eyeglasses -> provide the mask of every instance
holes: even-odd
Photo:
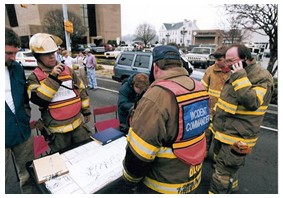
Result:
[[[224,63],[227,65],[231,65],[239,61],[241,59],[239,58],[232,58],[228,59],[225,59]]]

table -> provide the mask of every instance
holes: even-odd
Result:
[[[49,180],[43,184],[37,185],[42,193],[67,194],[104,193],[110,194],[113,193],[133,193],[130,189],[125,186],[122,177],[122,162],[124,158],[126,150],[125,149],[127,142],[125,136],[103,146],[94,141],[89,140],[74,148],[68,149],[60,153],[69,170],[68,174]],[[32,161],[27,163],[27,169],[35,182],[35,176],[32,165]]]

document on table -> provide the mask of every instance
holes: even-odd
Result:
[[[61,154],[64,161],[69,170],[68,174],[61,176],[45,182],[46,188],[53,194],[74,194],[93,193],[99,190],[108,184],[122,176],[122,162],[125,156],[126,150],[125,150],[127,142],[125,137],[122,137],[117,140],[103,146],[93,141],[81,146]]]

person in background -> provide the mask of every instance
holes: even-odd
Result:
[[[70,56],[68,51],[67,50],[63,50],[62,53],[63,58],[64,62],[62,62],[70,68],[73,69],[73,63],[75,63],[75,59],[74,59]]]
[[[119,90],[118,101],[118,115],[120,123],[120,131],[125,132],[123,133],[128,133],[129,125],[129,115],[132,115],[135,108],[136,104],[143,94],[147,89],[149,85],[149,79],[148,75],[141,73],[137,73],[139,74],[134,74],[129,77],[123,81],[121,86]]]
[[[214,134],[214,138],[218,141],[220,146],[219,151],[216,157],[216,165],[212,177],[208,193],[213,194],[235,193],[239,188],[238,176],[240,167],[244,166],[246,157],[251,153],[252,148],[256,145],[259,134],[260,127],[272,96],[273,88],[273,79],[271,75],[268,71],[257,64],[250,51],[245,45],[233,44],[227,50],[225,57],[225,64],[231,67],[231,74],[224,84],[219,98],[216,104],[216,111],[214,115],[211,129]]]
[[[84,51],[79,51],[79,53],[76,58],[76,62],[79,66],[79,75],[85,86],[89,85],[88,84],[88,79],[86,73],[86,66],[84,62],[85,58],[86,58],[83,52]]]
[[[140,99],[134,114],[127,138],[128,143],[126,149],[126,155],[123,161],[123,177],[126,184],[127,184],[138,193],[156,193],[177,194],[193,193],[198,187],[201,181],[202,164],[205,156],[206,145],[204,130],[208,127],[209,121],[209,97],[201,82],[196,81],[188,76],[188,72],[183,68],[179,51],[173,46],[164,45],[155,47],[153,51],[153,72],[155,80],[149,87],[141,99]]]
[[[18,36],[11,28],[5,28],[5,182],[7,182],[8,176],[8,167],[13,164],[9,164],[9,157],[13,157],[15,163],[18,176],[19,176],[21,192],[25,194],[32,194],[39,193],[35,185],[32,181],[26,168],[26,163],[34,159],[33,150],[33,137],[31,136],[30,121],[31,108],[30,108],[24,71],[21,65],[15,61],[15,56],[21,44]]]
[[[56,52],[55,53],[56,60],[59,62],[63,61],[62,51],[63,49],[59,46]]]
[[[210,123],[215,113],[214,107],[217,101],[220,96],[221,90],[223,85],[226,80],[230,75],[231,74],[230,67],[225,65],[225,55],[227,48],[226,46],[222,46],[218,48],[217,48],[213,54],[212,55],[215,59],[215,63],[206,69],[205,73],[201,81],[207,90],[209,95],[210,101]],[[213,133],[212,133],[210,128],[209,128],[205,130],[207,145],[206,149],[208,154],[212,141],[213,137]],[[213,159],[215,162],[215,156],[217,152],[215,151],[213,154]],[[218,145],[214,145],[216,150],[217,146]]]
[[[44,125],[48,130],[52,137],[52,139],[49,146],[53,152],[55,152],[77,143],[81,142],[90,138],[90,132],[86,124],[90,121],[90,114],[89,97],[83,84],[72,69],[61,63],[56,61],[55,54],[57,47],[62,41],[60,38],[53,35],[42,33],[37,33],[31,37],[29,45],[31,50],[38,62],[38,67],[28,76],[28,91],[31,102],[39,106],[39,108]]]
[[[86,53],[86,61],[87,75],[89,83],[88,88],[91,89],[97,89],[98,87],[97,88],[96,71],[96,60],[95,56],[91,53],[89,48],[87,48],[83,51]]]

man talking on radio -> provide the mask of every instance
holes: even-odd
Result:
[[[91,113],[89,107],[89,98],[84,85],[73,70],[62,63],[56,61],[55,53],[62,41],[61,39],[53,35],[42,33],[37,33],[31,37],[29,45],[31,50],[38,62],[38,67],[32,72],[28,78],[28,91],[31,102],[39,106],[43,123],[51,137],[50,140],[49,145],[54,152],[76,143],[80,142],[89,138],[89,131],[85,123],[89,122]],[[84,120],[82,117],[83,114]]]

